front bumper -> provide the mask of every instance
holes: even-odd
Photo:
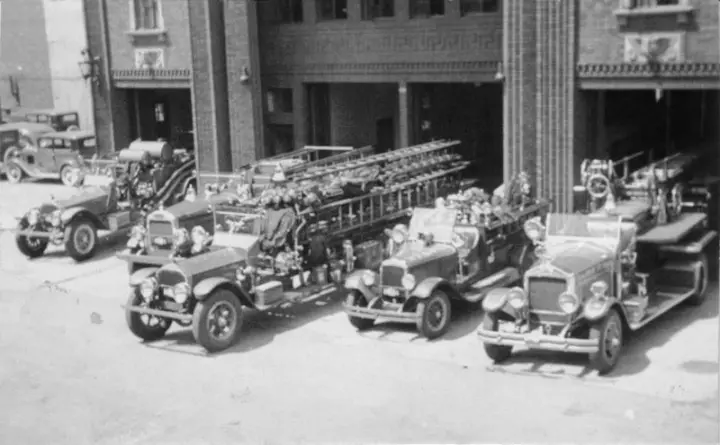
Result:
[[[344,311],[350,316],[366,319],[376,320],[382,318],[392,322],[407,323],[413,324],[422,318],[414,311],[403,311],[403,307],[396,309],[383,309],[381,300],[376,303],[372,301],[368,307],[362,307],[344,304]]]
[[[186,314],[165,310],[153,309],[145,307],[135,306],[121,306],[124,310],[163,318],[171,319],[183,322],[191,322],[193,318],[192,314]]]
[[[539,334],[536,332],[523,333],[505,332],[486,330],[481,327],[476,331],[479,338],[483,343],[508,346],[525,346],[531,349],[537,349],[563,352],[582,353],[596,353],[599,349],[599,342],[595,340],[569,338],[552,335]]]
[[[64,231],[61,229],[55,229],[51,231],[18,230],[14,232],[16,236],[21,236],[31,238],[45,238],[55,242],[64,241]]]

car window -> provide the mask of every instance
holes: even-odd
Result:
[[[72,114],[66,114],[61,116],[61,119],[63,123],[70,124],[74,124],[78,122],[78,115],[74,113],[70,113]]]
[[[93,138],[90,138],[83,140],[82,145],[85,148],[92,148],[96,147],[96,140],[93,136]]]
[[[48,116],[44,115],[37,115],[36,118],[36,122],[42,123],[46,123],[49,121]]]
[[[39,139],[38,144],[40,148],[51,148],[53,144],[51,139]]]

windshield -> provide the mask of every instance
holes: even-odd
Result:
[[[554,213],[547,216],[547,234],[548,238],[555,236],[564,237],[587,238],[592,238],[602,240],[615,241],[620,237],[621,221],[620,217],[602,216],[578,214],[566,214]]]
[[[413,214],[409,228],[409,239],[419,239],[419,234],[432,234],[434,241],[442,243],[451,243],[457,217],[457,211],[453,209],[423,208],[418,207],[413,210]]]
[[[73,113],[71,114],[66,114],[61,116],[61,119],[64,124],[77,124],[78,120],[78,115]]]

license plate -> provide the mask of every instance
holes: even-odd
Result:
[[[383,290],[384,295],[392,297],[396,297],[399,296],[400,292],[398,289],[391,288],[387,288]]]

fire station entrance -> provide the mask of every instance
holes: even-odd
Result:
[[[639,151],[645,151],[648,155],[638,162],[645,162],[649,159],[658,159],[675,153],[715,148],[715,155],[720,141],[720,134],[717,124],[720,120],[720,95],[718,90],[617,90],[590,92],[584,93],[597,95],[598,109],[594,156],[607,156],[611,159],[617,159]],[[717,170],[718,164],[716,159],[708,163],[709,167]]]
[[[169,142],[173,147],[180,148],[194,149],[192,106],[191,92],[189,88],[179,88],[175,89],[165,88],[149,89],[136,88],[126,89],[129,123],[130,139],[156,140],[163,139]]]

